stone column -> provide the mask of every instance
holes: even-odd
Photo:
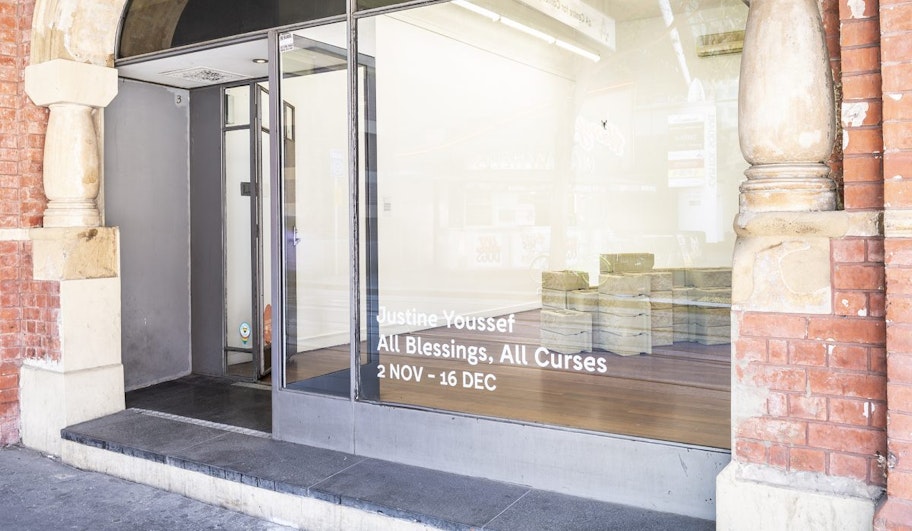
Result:
[[[739,95],[739,130],[742,153],[751,166],[746,172],[747,180],[741,187],[740,212],[792,211],[826,211],[835,209],[835,187],[825,163],[832,154],[835,135],[835,118],[833,84],[823,27],[816,0],[753,0],[750,5],[741,68]]]
[[[27,67],[25,74],[25,90],[36,105],[49,107],[50,111],[44,150],[44,186],[48,204],[44,217],[44,227],[99,227],[101,218],[96,202],[100,186],[99,142],[94,120],[94,111],[109,104],[117,92],[117,74],[116,69],[58,59]]]
[[[105,107],[117,93],[117,73],[115,69],[63,60],[54,60],[26,68],[26,91],[35,103],[50,108],[44,156],[44,184],[49,203],[44,215],[44,228],[30,230],[34,280],[56,283],[59,289],[57,318],[49,334],[59,347],[24,359],[20,377],[21,434],[24,445],[59,456],[61,428],[124,409],[124,383],[121,356],[121,296],[119,272],[119,231],[115,228],[99,226],[101,218],[96,202],[100,186],[101,166],[98,137],[94,120],[95,109]]]
[[[875,324],[848,322],[871,334],[851,335],[846,321],[834,311],[832,239],[872,237],[879,233],[880,219],[878,213],[836,211],[836,192],[826,164],[834,148],[835,122],[833,82],[823,25],[817,0],[751,0],[745,36],[739,91],[739,131],[742,153],[751,166],[744,175],[735,227],[737,238],[733,259],[732,331],[732,461],[717,478],[717,528],[721,530],[806,529],[870,529],[878,489],[826,467],[827,460],[842,450],[819,434],[843,429],[829,425],[826,413],[831,388],[821,388],[817,381],[833,375],[826,364],[827,350],[877,337]],[[816,367],[801,354],[815,355]]]

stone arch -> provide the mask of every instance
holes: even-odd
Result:
[[[36,0],[32,26],[30,65],[35,65],[56,59],[62,59],[106,67],[112,67],[114,62],[114,54],[119,23],[126,0]]]

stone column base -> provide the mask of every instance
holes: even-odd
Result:
[[[717,515],[716,529],[720,531],[736,530],[740,531],[753,530],[761,531],[774,530],[837,530],[856,531],[873,529],[876,500],[870,497],[839,494],[809,488],[805,489],[792,485],[784,486],[756,481],[739,476],[740,464],[730,463],[717,477]],[[834,483],[842,482],[845,478],[831,478]],[[819,482],[827,481],[818,477]],[[838,489],[842,485],[832,485]]]
[[[70,371],[60,371],[60,364],[25,360],[21,368],[20,379],[21,437],[25,446],[53,455],[60,455],[61,444],[60,431],[64,427],[117,412],[125,408],[123,369],[121,364]]]

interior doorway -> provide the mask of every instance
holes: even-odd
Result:
[[[226,375],[269,383],[271,368],[271,272],[272,256],[268,249],[271,230],[268,213],[271,209],[269,139],[270,133],[268,84],[264,81],[253,81],[223,88],[222,132],[223,136],[224,209],[225,317],[224,369]]]
[[[172,54],[133,58],[117,62],[122,81],[120,97],[105,114],[111,137],[107,177],[112,200],[112,219],[127,232],[142,232],[135,247],[124,248],[125,274],[135,280],[124,284],[124,363],[131,390],[191,374],[269,384],[296,385],[303,390],[323,389],[330,380],[336,393],[347,397],[350,388],[349,307],[349,205],[347,156],[346,52],[344,23],[333,23],[282,34],[285,50],[271,66],[268,38],[260,38]],[[272,371],[272,321],[287,352]],[[174,324],[149,333],[162,315],[175,315]],[[281,86],[270,86],[270,67],[280,71]],[[372,67],[365,63],[359,72],[369,80]],[[166,349],[173,351],[165,364],[160,354]],[[361,112],[373,109],[368,97]],[[167,303],[157,304],[165,293],[170,296]],[[163,255],[166,244],[176,250]],[[174,309],[186,312],[180,320]]]
[[[165,56],[146,57],[117,64],[121,79],[118,98],[105,112],[105,132],[109,148],[105,153],[105,188],[108,222],[121,227],[125,244],[122,251],[123,291],[122,347],[127,390],[139,389],[192,374],[248,383],[259,380],[268,383],[271,373],[269,321],[272,284],[270,242],[270,138],[268,72],[269,41],[264,37]]]

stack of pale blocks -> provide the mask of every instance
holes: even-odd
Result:
[[[608,273],[601,273],[598,294],[599,303],[595,329],[595,347],[621,355],[636,355],[642,353],[651,353],[652,345],[651,333],[652,313],[649,297],[649,277]]]
[[[654,346],[672,345],[674,338],[673,330],[672,276],[670,272],[653,270],[654,255],[647,253],[629,253],[625,254],[604,254],[600,256],[600,311],[603,316],[617,314],[619,304],[628,308],[626,322],[601,318],[602,329],[596,333],[596,347],[623,355],[635,355],[641,353],[651,353]],[[635,312],[638,321],[632,319]]]
[[[544,271],[542,279],[541,345],[553,351],[569,354],[599,349],[625,356],[652,353],[653,347],[668,346],[681,341],[694,341],[706,345],[727,344],[730,340],[731,268],[698,268],[654,269],[654,255],[646,253],[601,254],[599,284],[597,288],[590,288],[588,273],[577,271]]]
[[[593,319],[591,313],[575,309],[578,305],[570,301],[576,301],[580,293],[588,291],[589,285],[588,273],[576,271],[543,271],[542,276],[542,302],[540,334],[542,346],[556,352],[567,354],[592,351],[593,342]]]
[[[674,288],[675,332],[675,341],[692,341],[707,345],[718,345],[731,343],[731,268],[692,268],[684,270],[684,285]]]

